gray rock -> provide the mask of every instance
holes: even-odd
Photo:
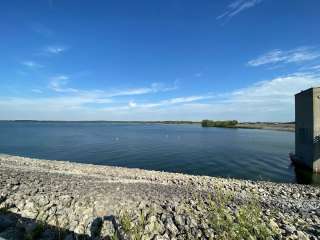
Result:
[[[177,235],[179,231],[175,224],[174,223],[171,217],[167,217],[165,226],[168,231],[169,231],[171,236],[175,236]]]
[[[39,202],[37,202],[39,206],[44,206],[48,204],[49,204],[49,199],[47,197],[43,196],[41,196],[38,201]]]
[[[21,214],[22,217],[32,219],[36,219],[36,218],[38,214],[39,213],[35,210],[30,209],[26,209],[22,211]]]
[[[67,207],[70,206],[72,199],[72,197],[68,195],[64,195],[64,196],[59,197],[59,200],[63,206]]]
[[[209,228],[207,229],[205,229],[204,232],[205,236],[209,239],[213,239],[215,235],[213,229]]]
[[[309,238],[305,233],[301,231],[297,231],[297,235],[299,240],[309,240]]]
[[[169,236],[166,234],[162,235],[157,235],[152,239],[155,240],[170,240]]]
[[[284,227],[284,231],[285,230],[287,234],[293,234],[295,232],[296,228],[294,226],[290,225],[285,225]]]
[[[183,216],[179,214],[175,214],[174,217],[175,222],[179,229],[183,228],[184,224],[185,226],[185,221]]]

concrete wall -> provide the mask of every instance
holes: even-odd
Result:
[[[314,167],[313,166],[313,148],[312,144],[313,140],[313,92],[311,88],[307,90],[295,95],[295,119],[296,123],[295,128],[296,128],[295,135],[295,152],[298,160],[302,164],[310,168]]]
[[[315,171],[320,171],[320,88],[311,88],[299,93],[295,95],[295,119],[296,123],[295,140],[296,138],[295,145],[296,155],[299,162],[303,165]]]
[[[320,88],[313,88],[313,120],[314,124],[313,129],[313,170],[316,172],[320,172]]]

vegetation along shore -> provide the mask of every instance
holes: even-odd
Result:
[[[159,240],[164,239],[288,239],[317,240],[320,235],[320,188],[313,186],[229,179],[133,169],[56,161],[34,159],[4,155],[0,155],[0,238],[9,239],[151,239]]]

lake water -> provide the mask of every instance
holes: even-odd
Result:
[[[0,122],[0,153],[54,160],[66,160],[75,162],[140,168],[201,175],[218,176],[257,180],[267,180],[279,182],[320,183],[319,175],[296,171],[289,161],[288,154],[294,151],[294,133],[267,130],[203,128],[199,125],[177,125],[126,123],[98,123],[82,122],[78,123],[12,122]]]

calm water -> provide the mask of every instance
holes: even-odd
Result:
[[[219,176],[249,179],[259,179],[283,182],[294,182],[319,183],[319,176],[297,172],[290,164],[288,153],[294,151],[294,133],[263,130],[229,129],[215,128],[203,128],[197,125],[130,124],[120,123],[40,123],[0,122],[0,153],[48,159],[76,161],[76,162],[141,168],[202,175]]]

